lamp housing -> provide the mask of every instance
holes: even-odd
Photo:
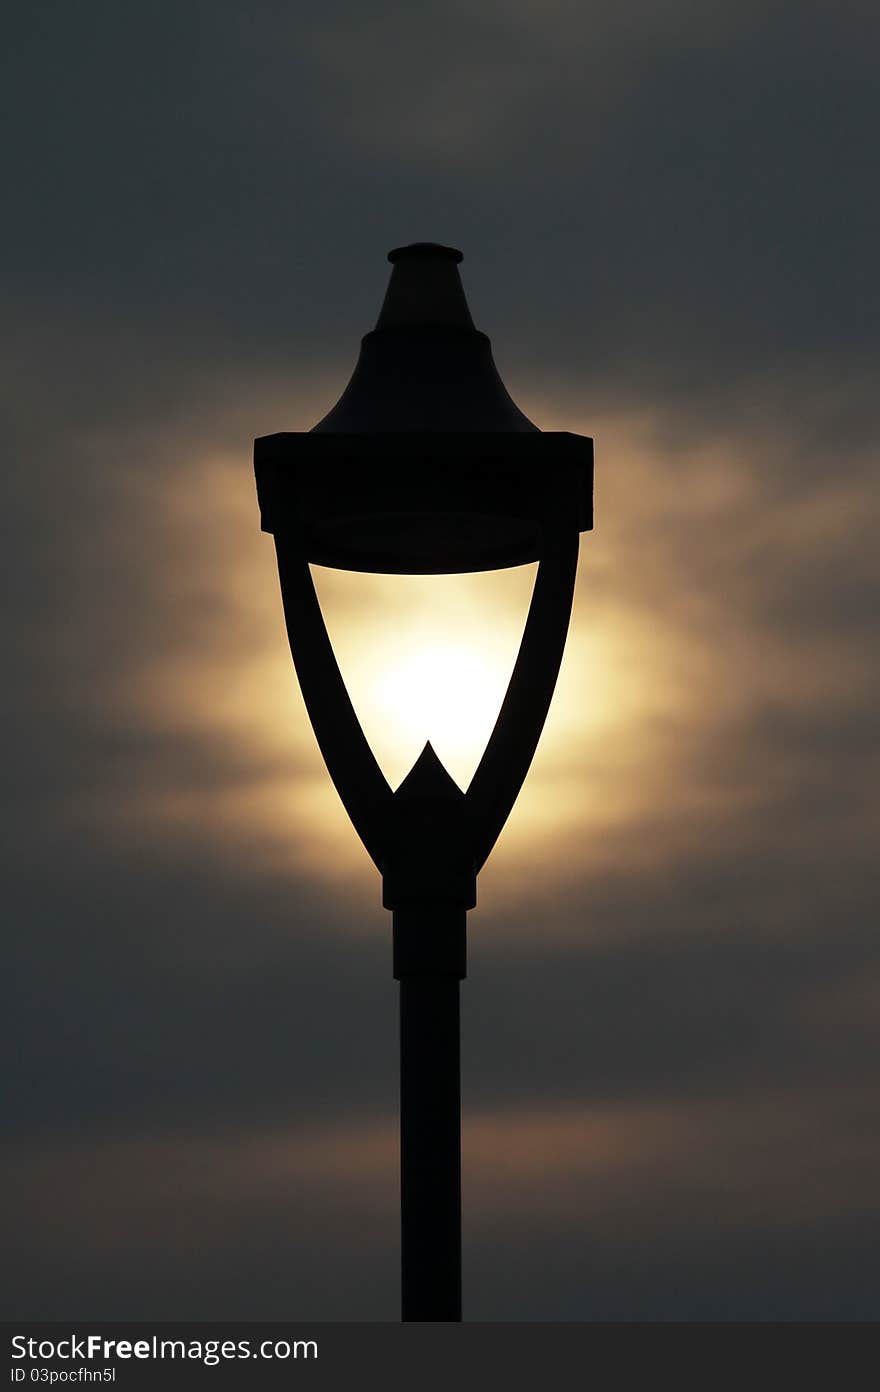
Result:
[[[542,432],[516,407],[496,369],[488,337],[474,327],[458,272],[462,252],[436,243],[415,243],[389,252],[393,270],[376,327],[362,339],[360,355],[349,384],[332,410],[308,432],[281,432],[255,440],[255,464],[262,530],[301,546],[309,562],[352,571],[421,574],[461,573],[509,567],[540,559],[547,525],[567,524],[578,532],[592,529],[593,440],[570,432]]]

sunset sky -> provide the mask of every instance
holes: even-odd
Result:
[[[601,4],[522,0],[360,4],[103,3],[14,5],[4,44],[6,413],[5,954],[16,1074],[2,1118],[13,1249],[5,1318],[396,1320],[398,1304],[397,993],[380,882],[332,789],[308,726],[286,645],[272,540],[260,533],[252,464],[253,436],[310,428],[339,397],[388,284],[387,249],[420,239],[460,246],[468,303],[515,401],[540,427],[595,437],[597,526],[583,538],[571,632],[554,704],[529,779],[480,881],[462,993],[464,1297],[469,1320],[880,1318],[880,950],[877,885],[877,139],[880,21],[871,5],[670,0]],[[472,577],[377,577],[314,571],[351,696],[389,779],[399,783],[427,738],[464,786],[489,732],[516,652],[534,572],[528,568]]]

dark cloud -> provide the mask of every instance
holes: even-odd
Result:
[[[21,121],[8,176],[16,189],[16,215],[6,230],[18,287],[75,308],[87,325],[102,309],[148,337],[150,349],[214,362],[235,353],[303,361],[315,354],[350,354],[378,308],[385,246],[428,234],[465,245],[476,311],[518,367],[544,363],[550,381],[568,372],[608,390],[685,396],[777,373],[783,353],[827,373],[851,373],[877,347],[868,276],[879,229],[869,139],[878,111],[870,54],[877,27],[862,6],[681,5],[647,7],[461,6],[454,24],[447,11],[391,5],[367,15],[355,5],[263,7],[257,17],[223,5],[155,6],[132,15],[105,4],[21,10],[7,50],[5,89]]]

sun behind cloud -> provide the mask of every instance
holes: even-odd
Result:
[[[428,738],[448,766],[472,762],[481,742],[480,736],[487,726],[491,729],[497,709],[497,668],[485,654],[463,644],[443,642],[436,645],[413,648],[377,674],[373,684],[372,701],[398,732],[414,739]]]

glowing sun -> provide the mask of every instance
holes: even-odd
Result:
[[[443,761],[460,780],[462,767],[469,773],[478,760],[497,717],[504,683],[497,663],[479,651],[456,643],[438,643],[405,652],[373,678],[370,702],[393,729],[398,741],[418,751],[429,738]]]

